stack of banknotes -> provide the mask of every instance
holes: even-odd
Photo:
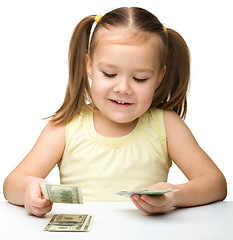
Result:
[[[92,220],[92,216],[88,215],[79,215],[61,214],[57,214],[59,215],[54,215],[50,221],[46,226],[44,229],[44,231],[55,232],[85,232],[89,231]]]

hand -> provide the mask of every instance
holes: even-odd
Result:
[[[43,194],[42,189],[40,183],[45,182],[47,182],[43,179],[37,178],[33,178],[28,185],[25,192],[24,199],[24,204],[25,208],[30,215],[34,215],[40,217],[44,216],[47,213],[51,211],[52,207],[52,203],[48,200],[43,197]]]
[[[177,196],[177,192],[170,192],[172,193],[168,193],[157,196],[139,195],[133,195],[130,197],[133,202],[139,210],[150,215],[152,214],[165,213],[171,210],[174,206]],[[176,189],[178,188],[174,185],[168,183],[162,182],[161,182],[148,187],[148,189]]]

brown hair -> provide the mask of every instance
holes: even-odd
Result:
[[[184,119],[187,111],[187,91],[189,83],[190,71],[190,58],[188,48],[184,40],[178,33],[171,29],[164,29],[160,21],[151,13],[141,8],[132,7],[130,8],[125,7],[119,8],[105,14],[97,24],[93,33],[89,50],[89,41],[91,29],[95,19],[95,15],[88,16],[81,20],[75,28],[70,42],[69,51],[69,78],[64,101],[61,107],[52,117],[51,121],[56,124],[65,124],[72,120],[73,117],[80,112],[83,106],[87,106],[87,101],[91,99],[90,88],[85,66],[86,53],[92,54],[97,44],[96,34],[100,28],[108,28],[124,26],[152,36],[155,34],[161,38],[162,42],[160,50],[160,67],[166,66],[166,73],[160,85],[155,92],[151,107],[165,109],[171,109],[178,113]]]

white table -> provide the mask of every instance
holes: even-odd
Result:
[[[171,240],[176,239],[194,240],[199,240],[203,239],[208,240],[228,240],[233,239],[233,202],[220,202],[198,207],[175,209],[169,213],[161,215],[148,216],[142,213],[130,202],[89,202],[82,205],[68,204],[54,204],[52,211],[43,218],[34,217],[27,214],[24,208],[12,205],[7,202],[2,201],[0,204],[0,240],[10,239],[37,240],[37,239],[44,240],[60,239],[65,240],[77,239],[102,240],[128,239],[132,240],[157,239],[167,239]],[[42,230],[54,214],[90,214],[94,217],[90,232],[68,232],[64,233],[52,232],[46,232]]]

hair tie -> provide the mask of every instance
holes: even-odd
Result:
[[[164,25],[163,27],[163,28],[166,33],[167,29]]]
[[[101,15],[96,15],[95,20],[96,23],[98,23],[103,16]]]

